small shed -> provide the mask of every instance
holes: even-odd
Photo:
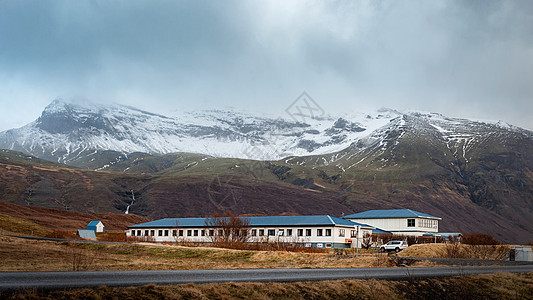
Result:
[[[533,252],[531,248],[529,247],[515,247],[506,253],[507,256],[507,260],[512,261],[529,261],[529,262],[533,261]]]
[[[81,229],[77,231],[77,234],[80,238],[85,239],[92,240],[96,240],[95,230],[83,230]]]
[[[89,230],[91,230],[95,232],[105,232],[105,228],[104,224],[100,221],[92,221],[87,225],[86,229]]]

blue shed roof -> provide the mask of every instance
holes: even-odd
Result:
[[[78,236],[84,239],[96,240],[95,230],[78,230]]]
[[[250,226],[257,227],[297,226],[329,226],[333,225],[350,226],[360,225],[359,226],[371,228],[370,226],[354,222],[340,218],[327,215],[306,215],[302,216],[271,216],[249,217],[245,217],[248,221]],[[160,228],[165,227],[169,228],[176,227],[206,227],[206,218],[167,218],[130,226],[127,228]]]
[[[101,221],[92,221],[86,226],[97,226],[99,222],[100,224],[101,222]]]
[[[388,209],[384,210],[370,210],[362,212],[349,215],[342,217],[345,219],[370,219],[393,218],[427,218],[441,220],[441,218],[409,209]]]

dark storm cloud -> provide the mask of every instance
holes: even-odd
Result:
[[[499,119],[533,129],[529,114],[532,110],[533,79],[533,6],[530,1],[268,1],[255,2],[235,1],[62,1],[40,2],[0,1],[0,91],[3,107],[10,113],[22,108],[34,119],[46,104],[56,97],[78,97],[101,101],[114,101],[159,111],[230,106],[280,113],[305,89],[331,113],[377,106],[435,111],[454,116]],[[5,119],[0,124],[0,129],[22,125],[20,119]]]

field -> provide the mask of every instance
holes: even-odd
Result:
[[[195,269],[250,268],[333,268],[356,267],[380,267],[395,266],[394,261],[388,258],[386,254],[371,254],[367,252],[361,251],[361,255],[357,261],[353,255],[337,255],[333,252],[321,253],[310,253],[279,251],[256,251],[238,250],[204,247],[186,247],[175,245],[144,246],[99,244],[71,242],[55,242],[26,240],[8,237],[0,237],[0,255],[3,261],[0,267],[0,271],[61,271],[84,270],[92,271],[119,270],[172,270]],[[432,264],[425,262],[417,262],[413,266],[428,266]]]
[[[331,249],[325,249],[320,252],[310,253],[306,252],[239,250],[200,246],[185,246],[178,244],[103,244],[72,242],[60,242],[29,240],[3,236],[0,240],[0,252],[3,262],[0,266],[0,271],[76,271],[80,270],[95,271],[118,270],[174,270],[197,269],[266,268],[346,268],[369,267],[393,267],[405,262],[396,260],[383,253],[377,253],[373,250],[360,249],[358,260],[352,248],[346,253],[338,253]],[[463,258],[501,260],[505,258],[505,252],[512,246],[506,245],[488,246],[468,245],[420,244],[411,246],[397,254],[401,257]],[[435,266],[435,262],[409,260],[410,266]],[[43,228],[20,222],[14,225],[24,228],[32,228],[36,233]],[[113,240],[113,233],[106,233],[105,238]],[[462,256],[452,256],[459,253]]]
[[[396,281],[373,280],[351,280],[281,283],[238,283],[170,285],[166,286],[148,285],[137,287],[124,287],[116,288],[102,287],[94,289],[48,290],[41,291],[31,290],[8,292],[0,292],[0,298],[5,299],[265,299],[416,299],[533,299],[533,273],[521,274],[499,273],[495,274],[432,279]]]

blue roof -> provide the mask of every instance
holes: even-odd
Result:
[[[374,228],[373,230],[372,228],[372,233],[375,234],[392,234],[392,232],[386,231],[378,228]]]
[[[94,226],[98,225],[98,223],[102,222],[100,221],[92,221],[86,226]]]
[[[333,225],[350,226],[360,225],[359,226],[371,228],[370,226],[358,223],[340,218],[327,215],[306,215],[302,216],[271,216],[249,217],[242,217],[248,220],[250,226],[255,227],[268,227],[291,226],[329,226]],[[157,228],[166,227],[170,228],[175,227],[206,227],[206,218],[167,218],[130,226],[127,228]]]
[[[384,210],[370,210],[362,212],[349,215],[342,217],[345,219],[370,219],[393,218],[427,218],[441,220],[441,218],[409,209],[388,209]]]

